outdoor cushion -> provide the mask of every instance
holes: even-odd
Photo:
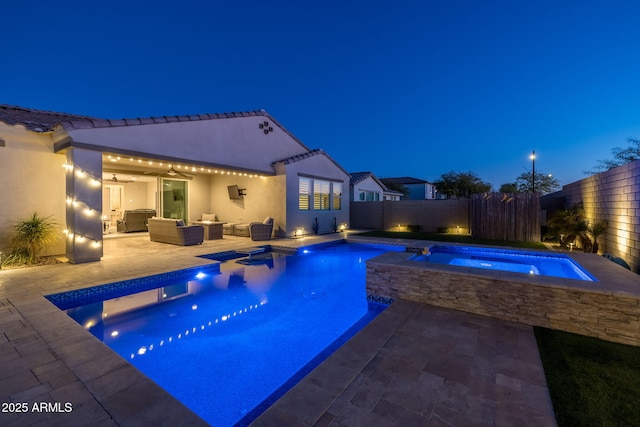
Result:
[[[201,219],[203,221],[207,221],[218,222],[217,215],[214,213],[210,214],[206,213],[203,213]]]
[[[124,212],[123,219],[117,221],[117,231],[126,233],[131,232],[147,231],[147,220],[155,215],[157,211],[150,209],[137,209],[135,210],[127,210]]]

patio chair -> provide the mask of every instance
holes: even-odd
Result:
[[[253,222],[249,224],[239,224],[234,226],[234,234],[237,236],[241,236],[250,237],[253,241],[267,240],[271,239],[272,234],[273,230],[273,223],[274,221],[272,217],[268,217],[262,222]]]

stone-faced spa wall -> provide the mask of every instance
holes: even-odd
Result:
[[[393,252],[384,254],[367,261],[366,284],[368,297],[372,300],[404,299],[530,325],[538,326],[591,336],[615,342],[640,346],[640,277],[602,257],[591,254],[576,254],[580,264],[601,278],[601,282],[584,282],[575,280],[525,275],[514,273],[441,265],[409,260],[410,254]]]

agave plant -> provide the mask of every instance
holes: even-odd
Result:
[[[2,266],[13,264],[32,264],[37,263],[40,259],[39,253],[48,245],[57,239],[56,229],[57,225],[51,218],[51,216],[44,217],[35,212],[28,216],[20,219],[14,226],[15,235],[11,240],[12,245],[11,249],[7,255],[2,261]]]

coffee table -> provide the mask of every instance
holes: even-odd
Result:
[[[191,225],[199,225],[204,227],[204,240],[214,240],[223,238],[223,226],[224,222],[200,221],[195,221],[188,223]]]

